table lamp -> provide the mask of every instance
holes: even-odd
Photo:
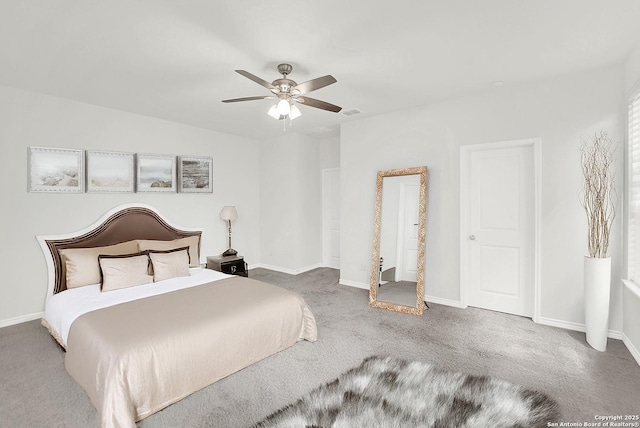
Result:
[[[220,214],[220,219],[227,221],[228,225],[228,249],[221,255],[226,256],[233,256],[237,255],[237,251],[231,248],[231,237],[232,231],[231,226],[231,222],[236,220],[238,217],[237,211],[235,206],[224,206]]]

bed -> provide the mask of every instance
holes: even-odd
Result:
[[[285,289],[248,278],[228,275],[200,267],[200,230],[176,227],[148,205],[131,204],[113,209],[88,228],[71,234],[42,236],[37,237],[45,255],[49,276],[48,291],[42,323],[65,350],[65,367],[74,380],[81,385],[100,414],[103,427],[135,427],[135,423],[196,391],[302,340],[315,341],[317,336],[315,318],[301,296]]]

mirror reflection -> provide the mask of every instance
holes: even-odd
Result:
[[[426,167],[398,170],[382,171],[378,173],[376,208],[370,299],[370,305],[407,313],[422,314],[424,290],[423,278],[424,240],[424,230],[426,211]]]
[[[417,292],[417,254],[419,190],[420,180],[419,174],[406,176],[384,177],[383,182],[380,241],[379,275],[377,300],[410,306],[414,306]]]

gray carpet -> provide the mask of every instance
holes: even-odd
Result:
[[[601,353],[590,348],[585,342],[584,334],[535,324],[529,319],[471,308],[464,310],[433,304],[423,318],[367,307],[368,291],[338,285],[338,271],[329,269],[319,269],[295,276],[257,269],[249,273],[251,277],[298,291],[303,295],[317,318],[319,340],[315,343],[302,342],[218,382],[143,420],[139,425],[146,428],[205,427],[248,427],[324,383],[330,381],[371,355],[388,355],[437,365],[443,369],[477,375],[487,375],[545,393],[559,402],[562,422],[594,422],[594,415],[638,414],[640,410],[640,368],[621,341],[610,339],[607,352]],[[0,427],[99,427],[99,420],[93,407],[81,388],[69,377],[64,368],[64,354],[37,320],[0,329]]]

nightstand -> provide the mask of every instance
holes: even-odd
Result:
[[[243,257],[239,255],[233,256],[223,256],[220,255],[216,256],[208,256],[206,267],[209,269],[216,270],[227,274],[236,275],[247,277],[248,275],[248,269]]]

